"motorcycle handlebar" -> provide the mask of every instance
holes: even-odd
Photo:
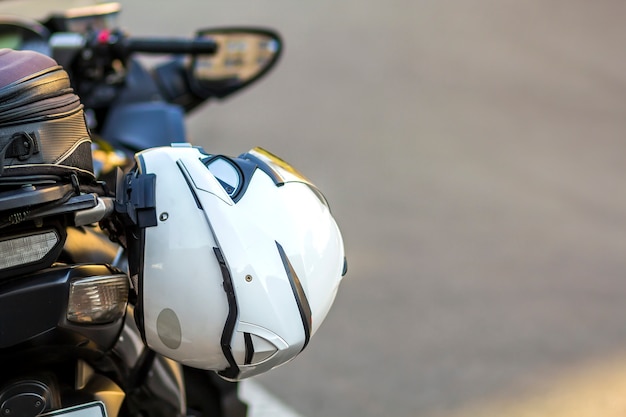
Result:
[[[125,38],[115,45],[119,52],[124,55],[135,52],[146,53],[186,54],[214,54],[217,50],[217,43],[210,39],[165,39],[143,38]]]
[[[182,54],[194,55],[199,54],[213,54],[217,52],[219,46],[214,40],[206,38],[187,39],[183,38],[143,38],[127,37],[123,33],[116,31],[103,30],[86,35],[78,33],[66,32],[54,33],[49,40],[53,56],[61,66],[70,67],[81,50],[95,50],[100,51],[97,55],[102,56],[100,52],[105,51],[104,57],[109,57],[111,53],[113,57],[125,59],[133,53]],[[89,53],[88,57],[93,56]]]

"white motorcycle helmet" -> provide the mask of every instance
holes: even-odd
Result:
[[[146,343],[153,350],[183,364],[200,369],[213,370],[226,379],[237,380],[265,372],[292,359],[303,350],[328,313],[346,269],[342,237],[324,197],[316,187],[289,165],[263,149],[257,148],[236,158],[205,154],[199,147],[174,146],[152,149],[137,153],[137,177],[155,174],[154,199],[156,226],[144,228],[140,246],[143,259],[136,261],[139,323]]]

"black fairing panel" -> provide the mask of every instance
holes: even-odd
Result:
[[[78,278],[109,275],[120,272],[104,265],[76,265],[49,268],[28,276],[0,283],[0,349],[25,348],[44,345],[49,346],[69,347],[88,346],[94,350],[105,351],[111,348],[117,340],[123,324],[123,317],[112,323],[97,325],[79,325],[66,321],[66,313],[70,282]]]
[[[67,236],[63,250],[64,261],[68,263],[77,264],[87,263],[96,264],[113,264],[117,256],[120,249],[119,245],[111,241],[98,227],[79,227],[81,228],[72,227],[66,228]]]

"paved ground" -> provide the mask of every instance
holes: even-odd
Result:
[[[563,0],[543,1],[477,0],[470,2],[431,0],[258,1],[244,0],[191,1],[125,1],[124,27],[136,34],[188,34],[196,27],[249,24],[273,26],[282,32],[287,44],[279,69],[255,87],[223,103],[209,105],[191,119],[191,139],[215,152],[237,153],[259,144],[290,160],[325,191],[344,233],[350,269],[332,312],[305,352],[292,363],[255,380],[298,412],[309,417],[520,415],[587,416],[623,415],[626,410],[626,200],[623,183],[626,179],[626,55],[624,51],[626,3],[615,0]]]
[[[244,24],[270,25],[282,31],[287,47],[279,69],[258,86],[222,104],[210,105],[192,120],[191,138],[217,152],[236,153],[258,144],[267,147],[298,166],[325,190],[345,236],[350,270],[331,315],[307,350],[295,361],[258,380],[267,389],[305,416],[435,416],[508,414],[573,415],[572,410],[589,410],[588,416],[626,412],[626,341],[626,196],[623,184],[626,179],[626,55],[624,51],[626,3],[615,1],[433,1],[230,1],[126,2],[125,26],[143,33],[189,33],[193,27]]]

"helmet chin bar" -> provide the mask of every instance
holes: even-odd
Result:
[[[229,364],[228,368],[218,372],[219,375],[228,380],[234,380],[256,374],[253,370],[258,363],[255,359],[255,345],[252,338],[262,339],[271,344],[270,341],[257,334],[243,331],[245,350],[244,367],[240,368],[232,353],[232,341],[238,324],[238,306],[230,272],[219,248],[214,248],[214,252],[219,263],[224,282],[224,290],[227,295],[229,306],[229,312],[221,339],[222,350]],[[292,290],[301,317],[304,334],[304,342],[300,349],[292,352],[290,356],[295,356],[304,350],[308,344],[311,335],[312,319],[311,309],[302,285],[282,246],[276,241],[276,245]],[[273,352],[269,357],[278,352],[278,348]]]

